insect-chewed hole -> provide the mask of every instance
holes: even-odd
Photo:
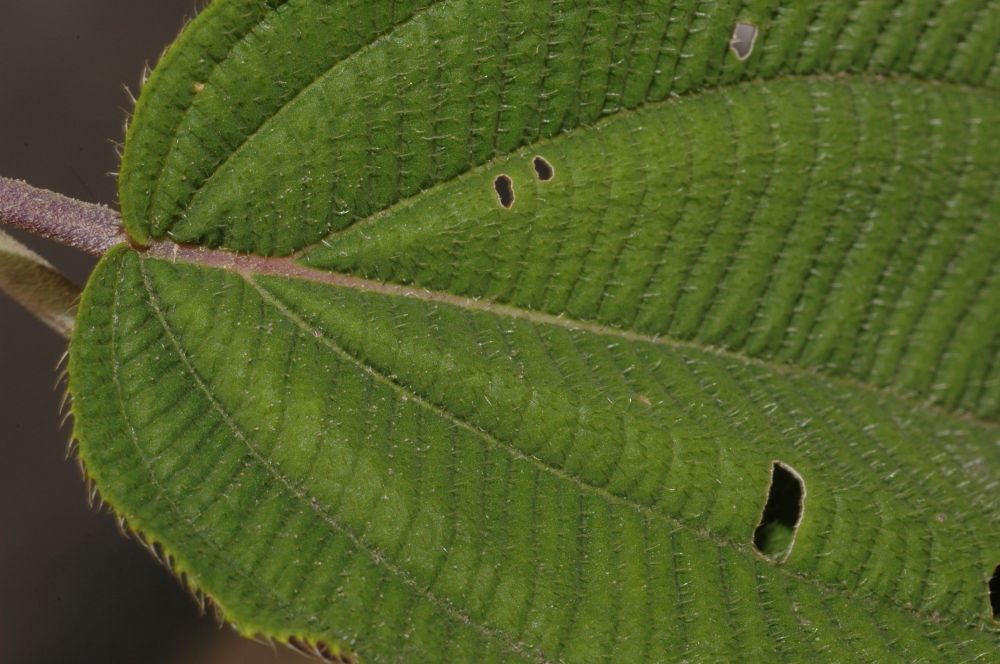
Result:
[[[988,584],[989,594],[992,616],[995,621],[1000,621],[1000,564],[995,569],[993,574]]]
[[[543,156],[537,156],[533,159],[533,163],[537,176],[540,181],[551,181],[554,177],[554,168]]]
[[[752,53],[757,35],[757,27],[749,23],[740,22],[735,25],[729,45],[732,50],[738,59],[742,61],[748,59]]]
[[[500,174],[494,181],[494,186],[500,205],[507,209],[511,208],[514,204],[515,198],[512,179],[504,174]]]
[[[794,469],[779,461],[775,461],[772,466],[771,481],[765,506],[759,523],[753,535],[753,545],[758,552],[767,558],[777,562],[783,562],[791,552],[796,532],[802,518],[804,509],[805,486],[801,476]]]

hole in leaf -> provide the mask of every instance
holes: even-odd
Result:
[[[494,187],[498,197],[499,202],[501,206],[508,209],[514,205],[515,198],[512,179],[506,175],[499,175],[494,182]]]
[[[536,156],[533,161],[534,168],[540,181],[549,181],[553,179],[554,175],[554,168],[546,159],[540,156]]]
[[[771,481],[766,502],[760,522],[753,535],[753,544],[758,552],[769,559],[779,562],[784,561],[791,552],[796,532],[803,514],[805,491],[804,483],[801,477],[795,470],[779,461],[775,461],[772,466]]]
[[[729,46],[740,61],[748,59],[752,53],[757,34],[757,28],[754,24],[740,22],[735,25],[731,38]]]
[[[1000,564],[995,569],[993,574],[988,584],[990,601],[993,619],[1000,622]]]

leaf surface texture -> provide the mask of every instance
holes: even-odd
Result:
[[[777,3],[455,1],[353,2],[216,0],[182,34],[144,88],[126,144],[120,192],[126,228],[152,251],[118,248],[103,259],[85,292],[71,349],[71,382],[81,455],[107,502],[150,540],[245,633],[324,644],[327,654],[370,661],[968,661],[992,657],[1000,644],[986,589],[1000,550],[997,473],[1000,468],[1000,238],[999,7],[991,2]],[[752,547],[775,461],[795,469],[805,484],[804,511],[787,561],[762,557]],[[742,61],[728,46],[737,21],[757,26],[753,51]],[[169,241],[215,249],[171,260],[160,249]],[[501,175],[510,182],[512,201],[498,195]]]

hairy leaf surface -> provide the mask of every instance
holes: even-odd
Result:
[[[216,0],[181,35],[144,88],[128,137],[120,184],[125,227],[148,251],[121,246],[102,259],[85,292],[71,348],[71,388],[82,457],[105,499],[244,632],[314,645],[322,655],[368,661],[966,661],[995,657],[1000,643],[987,585],[1000,558],[1000,199],[1000,7],[985,0],[791,3],[475,0],[422,1]],[[788,522],[761,523],[780,472],[804,492]],[[749,54],[729,46],[737,22],[756,28]]]

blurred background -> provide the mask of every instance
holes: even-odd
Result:
[[[77,464],[64,458],[71,425],[59,426],[59,404],[64,386],[56,385],[58,361],[65,350],[65,341],[0,294],[0,664],[145,663],[243,664],[308,661],[298,655],[240,639],[209,616],[201,616],[187,593],[144,549],[119,533],[111,516],[90,510]],[[121,141],[125,109],[131,107],[124,86],[136,91],[144,62],[151,65],[195,10],[194,0],[0,0],[0,174],[81,199],[115,206],[115,180],[108,173],[118,168],[112,141]],[[63,247],[17,235],[81,285],[95,260]]]

